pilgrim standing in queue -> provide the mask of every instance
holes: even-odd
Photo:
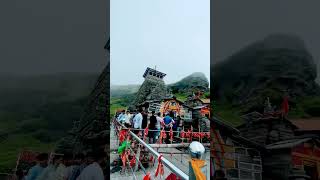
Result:
[[[26,178],[26,180],[36,180],[39,175],[40,177],[40,175],[46,166],[47,166],[48,154],[44,153],[39,154],[36,158],[36,165],[34,166],[30,169]]]
[[[83,170],[77,179],[78,180],[104,180],[104,176],[102,168],[105,164],[106,153],[102,151],[100,152],[96,152],[92,154],[93,158],[93,162],[91,163],[85,168]]]

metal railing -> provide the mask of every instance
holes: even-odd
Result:
[[[150,152],[157,158],[159,158],[160,154],[149,145],[140,138],[129,129],[131,128],[128,128],[116,121],[114,121],[114,128],[116,129],[118,124],[122,129],[130,130],[129,131],[130,135],[135,139]],[[186,174],[172,163],[169,160],[162,156],[161,159],[161,161],[163,164],[165,166],[179,177],[184,180],[189,180],[189,176]]]
[[[166,158],[162,157],[161,160],[164,165],[179,177],[184,180],[189,180],[189,176],[182,171],[168,160]],[[146,148],[147,148],[149,152],[150,152],[158,158],[160,155],[160,154],[146,143],[135,134],[133,132],[129,131],[131,136],[138,141]]]

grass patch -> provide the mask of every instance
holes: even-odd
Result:
[[[215,109],[213,109],[213,113],[217,115],[217,116],[221,118],[221,120],[226,122],[230,124],[235,127],[240,125],[244,122],[243,121],[241,118],[241,114],[240,116],[239,110],[231,106],[227,105],[217,104],[216,106],[215,104]]]
[[[30,135],[17,134],[15,135],[11,135],[5,140],[0,143],[0,172],[5,172],[9,173],[11,170],[15,168],[17,157],[21,150],[26,149],[35,151],[46,152],[50,152],[54,146],[54,144],[45,144],[34,138]]]
[[[183,102],[186,100],[187,100],[188,95],[183,93],[177,93],[173,95],[177,98],[175,99],[177,99]]]
[[[110,122],[113,116],[114,118],[115,112],[116,110],[121,109],[125,109],[126,107],[122,105],[122,101],[124,101],[120,98],[111,98],[110,101]]]

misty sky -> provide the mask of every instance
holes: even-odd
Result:
[[[212,61],[213,63],[224,59],[241,48],[255,41],[263,38],[270,33],[292,33],[297,35],[304,40],[307,47],[310,51],[316,61],[320,62],[320,53],[319,49],[320,45],[320,25],[319,21],[320,13],[319,9],[320,5],[320,1],[314,0],[307,1],[295,0],[270,0],[266,1],[248,0],[235,1],[229,0],[225,0],[221,1],[212,1],[212,9],[211,9],[213,17],[211,26],[212,28],[211,34],[212,40]]]
[[[58,0],[50,1],[28,0],[1,0],[0,5],[0,72],[20,74],[44,74],[62,72],[93,72],[100,73],[106,64],[105,53],[103,47],[107,40],[106,33],[107,22],[106,9],[108,8],[105,0],[96,1],[80,0]]]
[[[110,78],[111,84],[117,85],[134,84],[139,84],[143,82],[143,74],[146,68],[157,66],[157,69],[167,74],[164,79],[166,83],[170,83],[175,82],[194,72],[203,72],[209,79],[210,70],[210,0],[204,0],[197,1],[192,0],[111,0],[110,26],[111,40],[111,61]]]

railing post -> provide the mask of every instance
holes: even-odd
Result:
[[[182,171],[173,164],[168,160],[166,158],[162,158],[161,160],[166,167],[168,168],[179,177],[184,180],[189,180],[189,176]],[[132,137],[136,139],[140,143],[150,151],[148,152],[150,152],[158,158],[161,155],[151,147],[141,139],[135,134],[133,132],[129,131]]]
[[[205,150],[204,146],[200,143],[196,141],[195,141],[191,143],[189,147],[190,154],[190,158],[196,159],[200,159],[205,160]],[[191,163],[191,161],[189,161],[189,180],[196,180],[196,177],[193,170]],[[202,168],[201,166],[201,171],[206,177],[206,179],[210,179],[210,172],[207,172],[207,167],[208,165],[205,161],[205,164]]]
[[[136,159],[140,160],[140,153],[141,147],[140,149],[140,144],[138,144],[138,148],[137,153],[136,152],[137,158]],[[134,171],[137,171],[138,169],[139,164],[140,163],[136,162]]]

